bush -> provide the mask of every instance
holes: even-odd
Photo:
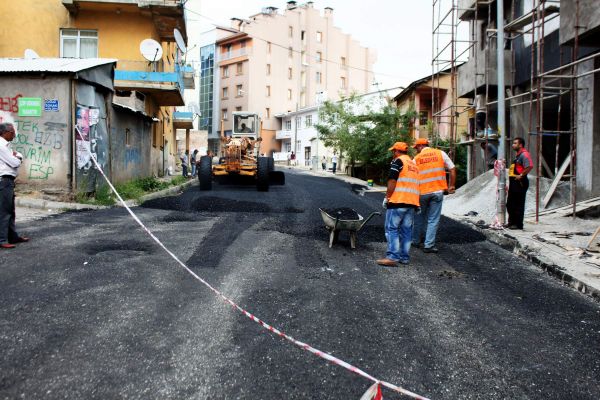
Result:
[[[181,176],[175,176],[171,181],[171,185],[176,186],[184,183],[188,181],[188,178]]]

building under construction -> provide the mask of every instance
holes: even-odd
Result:
[[[511,137],[524,137],[534,160],[535,168],[531,175],[536,177],[536,210],[544,209],[557,185],[569,185],[573,207],[577,201],[600,195],[600,156],[594,158],[594,154],[600,154],[600,10],[597,0],[504,0],[504,87],[498,88],[497,47],[497,0],[433,0],[433,74],[442,74],[447,69],[456,90],[450,118],[435,102],[437,88],[433,87],[433,106],[436,125],[449,124],[454,143],[468,146],[468,178],[472,180],[490,167],[490,148],[497,148],[499,137],[497,118],[498,113],[497,102],[499,90],[504,92],[506,100],[506,159],[511,160]],[[461,112],[469,115],[469,127],[467,132],[456,132],[456,121]],[[553,180],[548,191],[541,193],[539,181],[541,177]],[[459,106],[458,98],[469,99],[469,106]]]

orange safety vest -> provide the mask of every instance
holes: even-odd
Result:
[[[444,191],[448,189],[444,160],[441,151],[439,150],[427,147],[420,152],[414,159],[420,173],[419,177],[420,181],[420,191],[421,195],[439,191]]]
[[[397,180],[394,192],[388,201],[391,203],[400,204],[399,203],[419,206],[419,171],[413,160],[412,161],[408,155],[403,155],[399,157],[402,161],[403,167]]]

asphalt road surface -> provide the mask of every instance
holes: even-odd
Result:
[[[375,217],[359,235],[357,250],[351,250],[347,235],[331,249],[317,208],[351,207],[363,215],[380,210],[381,194],[358,196],[350,185],[338,180],[287,172],[287,185],[261,194],[252,187],[215,185],[211,192],[200,192],[197,186],[176,197],[154,200],[134,210],[153,232],[195,272],[259,317],[297,338],[359,367],[375,376],[434,399],[598,399],[600,395],[600,305],[495,245],[486,242],[480,234],[444,218],[437,256],[412,249],[411,265],[397,268],[375,266],[374,260],[384,255],[383,217]],[[98,211],[67,213],[21,224],[20,229],[33,241],[0,253],[0,371],[0,398],[49,399],[358,399],[371,382],[330,364],[278,338],[233,309],[192,278],[148,238],[122,208]],[[384,390],[385,399],[400,399],[399,395]]]

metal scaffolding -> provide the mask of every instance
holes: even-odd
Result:
[[[441,127],[445,125],[450,145],[448,149],[451,157],[455,156],[455,146],[458,135],[458,116],[465,111],[466,107],[459,105],[457,85],[458,81],[458,67],[467,60],[469,51],[475,42],[461,33],[466,32],[465,25],[458,17],[459,11],[459,0],[433,0],[432,37],[431,116],[433,140],[436,145],[440,137],[439,132]],[[450,76],[450,89],[442,87],[441,81],[444,76]],[[450,96],[447,106],[443,104],[442,98]]]
[[[579,0],[575,0],[575,31],[574,44],[570,49],[561,45],[559,67],[547,70],[544,60],[545,54],[546,26],[560,16],[560,0],[532,0],[530,9],[517,12],[515,0],[511,0],[509,12],[505,12],[505,49],[511,49],[510,65],[506,67],[513,78],[504,88],[496,88],[505,91],[510,112],[511,126],[519,125],[527,131],[528,143],[535,141],[536,169],[536,222],[539,221],[540,208],[546,207],[559,183],[568,178],[570,185],[570,198],[575,218],[577,199],[576,155],[577,141],[577,107],[578,79],[600,71],[596,69],[578,74],[578,64],[600,56],[600,52],[579,59]],[[445,61],[453,77],[454,103],[453,115],[458,115],[456,84],[456,65],[460,63],[459,53],[454,51],[455,33],[460,21],[456,13],[460,10],[471,22],[471,38],[466,49],[474,61],[475,67],[472,106],[461,111],[475,113],[475,97],[481,92],[479,81],[480,77],[478,66],[478,41],[485,41],[484,56],[485,67],[483,71],[485,100],[485,129],[482,138],[471,130],[469,139],[462,142],[470,147],[471,178],[476,175],[478,144],[490,140],[487,129],[490,125],[490,111],[497,106],[497,101],[489,99],[493,95],[491,79],[497,72],[496,66],[490,64],[492,44],[497,35],[492,16],[497,0],[473,0],[469,9],[459,9],[455,0],[451,0],[450,11],[444,14],[436,13],[436,5],[440,8],[440,1],[434,0],[433,31],[433,67],[442,65],[440,57],[446,47],[439,47],[441,29],[447,17],[451,26],[449,59]],[[514,43],[517,38],[530,39],[531,74],[528,84],[514,85],[516,72]],[[540,179],[543,175],[553,180],[549,190],[543,197],[540,191]],[[487,29],[481,33],[486,37],[478,37],[478,28],[487,15]],[[527,121],[521,114],[520,108],[529,106],[529,117]],[[565,140],[561,141],[564,136],[568,136],[568,155],[564,156]],[[564,120],[563,107],[568,107],[568,121]],[[564,51],[570,50],[569,61],[565,63]],[[552,169],[543,155],[551,158]],[[437,106],[432,99],[433,110]]]

